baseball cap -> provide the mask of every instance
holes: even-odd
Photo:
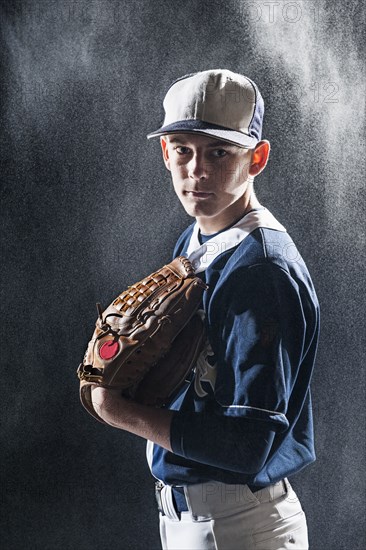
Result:
[[[188,74],[174,81],[169,88],[163,102],[165,117],[162,126],[157,130],[148,134],[147,139],[173,133],[188,133],[199,134],[218,138],[245,148],[253,148],[261,138],[264,109],[263,99],[255,83],[245,76],[225,69],[215,69]]]

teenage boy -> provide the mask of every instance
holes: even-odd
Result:
[[[261,139],[264,105],[257,85],[245,76],[226,70],[208,70],[184,76],[171,85],[164,100],[165,118],[163,126],[147,137],[160,137],[164,162],[171,175],[175,191],[186,212],[196,219],[178,239],[172,256],[185,255],[191,260],[197,273],[209,285],[202,304],[208,338],[192,379],[166,409],[155,409],[122,398],[118,392],[97,387],[92,391],[94,405],[99,415],[111,425],[146,438],[149,465],[156,480],[156,492],[160,516],[160,533],[163,549],[202,550],[251,550],[308,549],[306,516],[288,478],[315,460],[310,383],[313,370],[319,333],[319,305],[308,270],[294,243],[284,228],[257,199],[253,187],[255,178],[266,166],[270,149],[269,141]]]

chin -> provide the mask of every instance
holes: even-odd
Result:
[[[184,197],[180,197],[181,203],[187,214],[193,217],[197,217],[201,216],[210,217],[216,214],[217,210],[217,205],[207,203],[203,202],[193,202],[188,200]]]
[[[214,215],[216,213],[212,211],[212,209],[201,207],[203,206],[197,205],[183,205],[186,212],[189,216],[197,218],[198,217],[210,217]]]

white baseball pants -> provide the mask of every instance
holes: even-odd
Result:
[[[162,493],[165,515],[160,514],[160,533],[163,550],[309,550],[306,517],[298,498],[287,478],[284,480],[254,493],[245,485],[231,485],[215,482],[187,486],[184,490],[189,512],[181,512],[180,519],[175,511],[170,486],[165,486]]]

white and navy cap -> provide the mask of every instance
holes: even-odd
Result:
[[[163,103],[165,114],[163,125],[157,130],[147,135],[148,139],[168,134],[179,133],[192,133],[215,137],[245,148],[253,148],[261,138],[264,109],[263,99],[255,83],[245,76],[227,70],[215,69],[185,75],[174,82],[168,90]]]

